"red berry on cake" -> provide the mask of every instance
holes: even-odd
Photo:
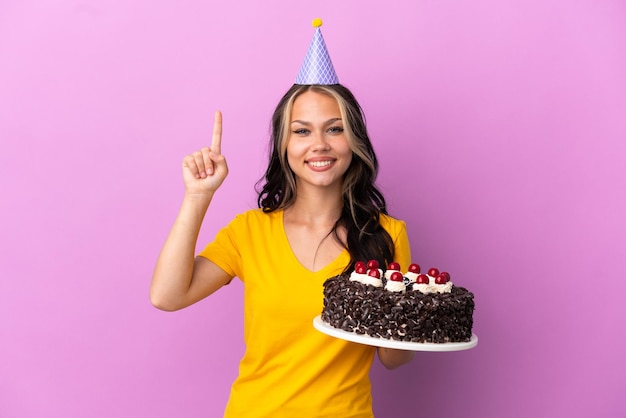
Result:
[[[379,264],[377,260],[373,259],[368,261],[367,266],[368,269],[377,269],[379,268]]]
[[[367,275],[373,277],[381,279],[380,278],[380,273],[378,269],[370,269],[367,273]]]
[[[367,270],[365,263],[361,262],[360,262],[356,264],[355,268],[355,272],[358,274],[366,274]]]
[[[417,264],[414,263],[409,265],[408,271],[414,273],[419,274],[421,270],[420,266]]]
[[[417,284],[429,284],[429,278],[428,276],[424,274],[421,274],[417,276],[416,281]]]
[[[390,280],[396,282],[402,282],[404,279],[403,274],[398,271],[394,272],[393,272],[390,277]]]
[[[447,276],[440,274],[435,278],[435,283],[438,284],[442,285],[448,282]]]
[[[428,271],[428,275],[432,277],[437,277],[439,274],[439,270],[435,268],[430,268]]]
[[[390,270],[395,270],[399,271],[400,269],[400,264],[396,262],[390,262],[388,268]]]
[[[447,281],[450,281],[450,275],[449,273],[445,271],[440,273],[441,276],[445,276]]]

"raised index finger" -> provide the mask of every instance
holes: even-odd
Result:
[[[212,142],[211,149],[215,154],[221,154],[221,148],[222,126],[222,115],[220,111],[215,111],[214,122]]]

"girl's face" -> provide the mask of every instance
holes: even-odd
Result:
[[[297,185],[304,183],[320,187],[341,185],[345,174],[352,160],[352,151],[344,134],[343,123],[339,106],[335,98],[311,91],[307,91],[296,98],[293,104],[290,122],[290,134],[287,141],[287,160],[290,167],[295,174]]]

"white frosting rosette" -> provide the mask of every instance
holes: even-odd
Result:
[[[444,284],[437,284],[434,277],[427,275],[429,282],[428,284],[422,284],[414,283],[412,287],[413,289],[421,292],[426,294],[435,293],[450,293],[453,285],[452,281],[448,281]]]
[[[382,287],[383,285],[382,280],[379,278],[371,276],[368,274],[358,273],[353,271],[350,276],[349,281],[356,281],[364,284],[369,285],[376,287]]]
[[[362,283],[376,287],[382,287],[383,285],[382,279],[368,275],[367,274]]]
[[[404,293],[406,290],[406,286],[405,286],[403,281],[399,281],[388,280],[385,286],[385,290],[393,292],[400,292]]]
[[[409,271],[407,271],[404,275],[408,280],[410,285],[411,284],[415,283],[417,278],[420,274],[421,267],[417,264],[414,263],[409,265]]]
[[[404,278],[401,272],[397,271],[392,271],[391,274],[384,276],[388,278],[385,285],[385,290],[392,292],[400,292],[404,293],[406,291],[406,287],[404,283]]]
[[[384,276],[386,280],[390,280],[391,276],[394,272],[398,272],[402,273],[398,270],[387,270],[384,272]]]

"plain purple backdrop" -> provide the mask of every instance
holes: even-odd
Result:
[[[224,151],[232,172],[209,210],[199,247],[237,213],[255,206],[254,184],[263,173],[271,112],[280,97],[293,82],[313,32],[311,19],[324,19],[323,33],[340,80],[353,90],[365,110],[382,169],[378,182],[388,198],[390,212],[408,223],[414,262],[449,269],[454,281],[475,291],[477,348],[459,353],[419,353],[413,363],[390,373],[376,363],[371,373],[376,417],[619,417],[626,411],[624,360],[626,217],[626,3],[622,1],[587,0],[361,1],[240,1],[4,0],[0,5],[0,414],[1,418],[220,417],[242,353],[242,286],[237,280],[207,300],[178,313],[163,313],[151,307],[147,294],[153,266],[184,192],[180,172],[182,156],[209,143],[213,110],[224,111]]]

